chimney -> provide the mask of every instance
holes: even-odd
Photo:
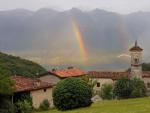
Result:
[[[53,68],[52,71],[53,72],[57,70],[56,68]]]
[[[75,67],[72,66],[70,66],[66,69],[73,69]]]

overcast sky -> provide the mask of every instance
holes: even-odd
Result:
[[[0,0],[0,10],[8,10],[12,9],[21,8],[33,10],[37,10],[41,8],[50,8],[60,10],[65,10],[73,8],[71,7],[76,7],[85,10],[89,10],[93,9],[98,8],[110,11],[121,13],[127,13],[139,11],[150,11],[150,0]]]

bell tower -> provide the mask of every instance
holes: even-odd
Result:
[[[138,46],[137,41],[135,41],[135,45],[129,50],[131,55],[131,75],[134,79],[134,77],[139,78],[143,79],[142,78],[142,53],[143,49]]]

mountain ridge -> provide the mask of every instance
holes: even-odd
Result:
[[[15,10],[11,11],[14,13],[9,13],[9,15],[2,15],[0,11],[0,50],[3,51],[15,53],[20,56],[28,59],[32,59],[37,62],[43,65],[48,64],[52,65],[67,64],[75,65],[83,64],[83,61],[80,59],[76,59],[81,57],[80,52],[73,29],[72,24],[74,21],[79,26],[81,34],[83,38],[85,46],[88,52],[88,65],[96,67],[93,69],[108,67],[108,69],[126,68],[129,66],[129,60],[123,58],[119,60],[116,56],[122,53],[128,53],[128,50],[134,42],[132,42],[138,39],[138,41],[143,48],[145,48],[144,61],[149,61],[149,56],[148,52],[150,48],[148,45],[148,38],[150,34],[150,24],[149,19],[150,17],[149,12],[138,12],[127,15],[124,15],[112,12],[102,10],[98,9],[91,11],[82,11],[78,9],[74,9],[62,11],[57,11],[49,9],[41,9],[37,11],[33,11],[29,13],[28,11],[24,10],[19,11],[19,8],[16,15]],[[23,16],[19,12],[24,12]]]

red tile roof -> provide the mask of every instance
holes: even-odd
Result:
[[[40,89],[52,87],[52,85],[48,83],[40,81],[41,80],[35,80],[28,78],[27,78],[20,76],[13,76],[11,77],[12,79],[15,83],[15,92],[18,92],[31,91]]]
[[[142,48],[138,46],[137,41],[136,41],[134,46],[129,50],[132,51],[143,51],[143,49]]]
[[[142,76],[144,77],[142,78],[150,78],[150,71],[144,71]]]
[[[72,77],[76,77],[80,76],[85,75],[88,73],[84,71],[76,68],[74,67],[68,67],[67,69],[59,70],[55,70],[49,71],[49,74],[52,74],[57,76],[61,78]]]
[[[104,72],[90,71],[89,74],[91,77],[96,78],[106,78],[115,80],[123,77],[131,77],[130,73],[128,72]],[[144,71],[142,75],[143,78],[150,78],[150,71]]]
[[[100,72],[94,71],[90,71],[89,74],[91,77],[96,78],[109,78],[114,80],[124,77],[129,77],[129,72]]]
[[[143,51],[143,49],[138,46],[135,46],[131,48],[130,51]]]

